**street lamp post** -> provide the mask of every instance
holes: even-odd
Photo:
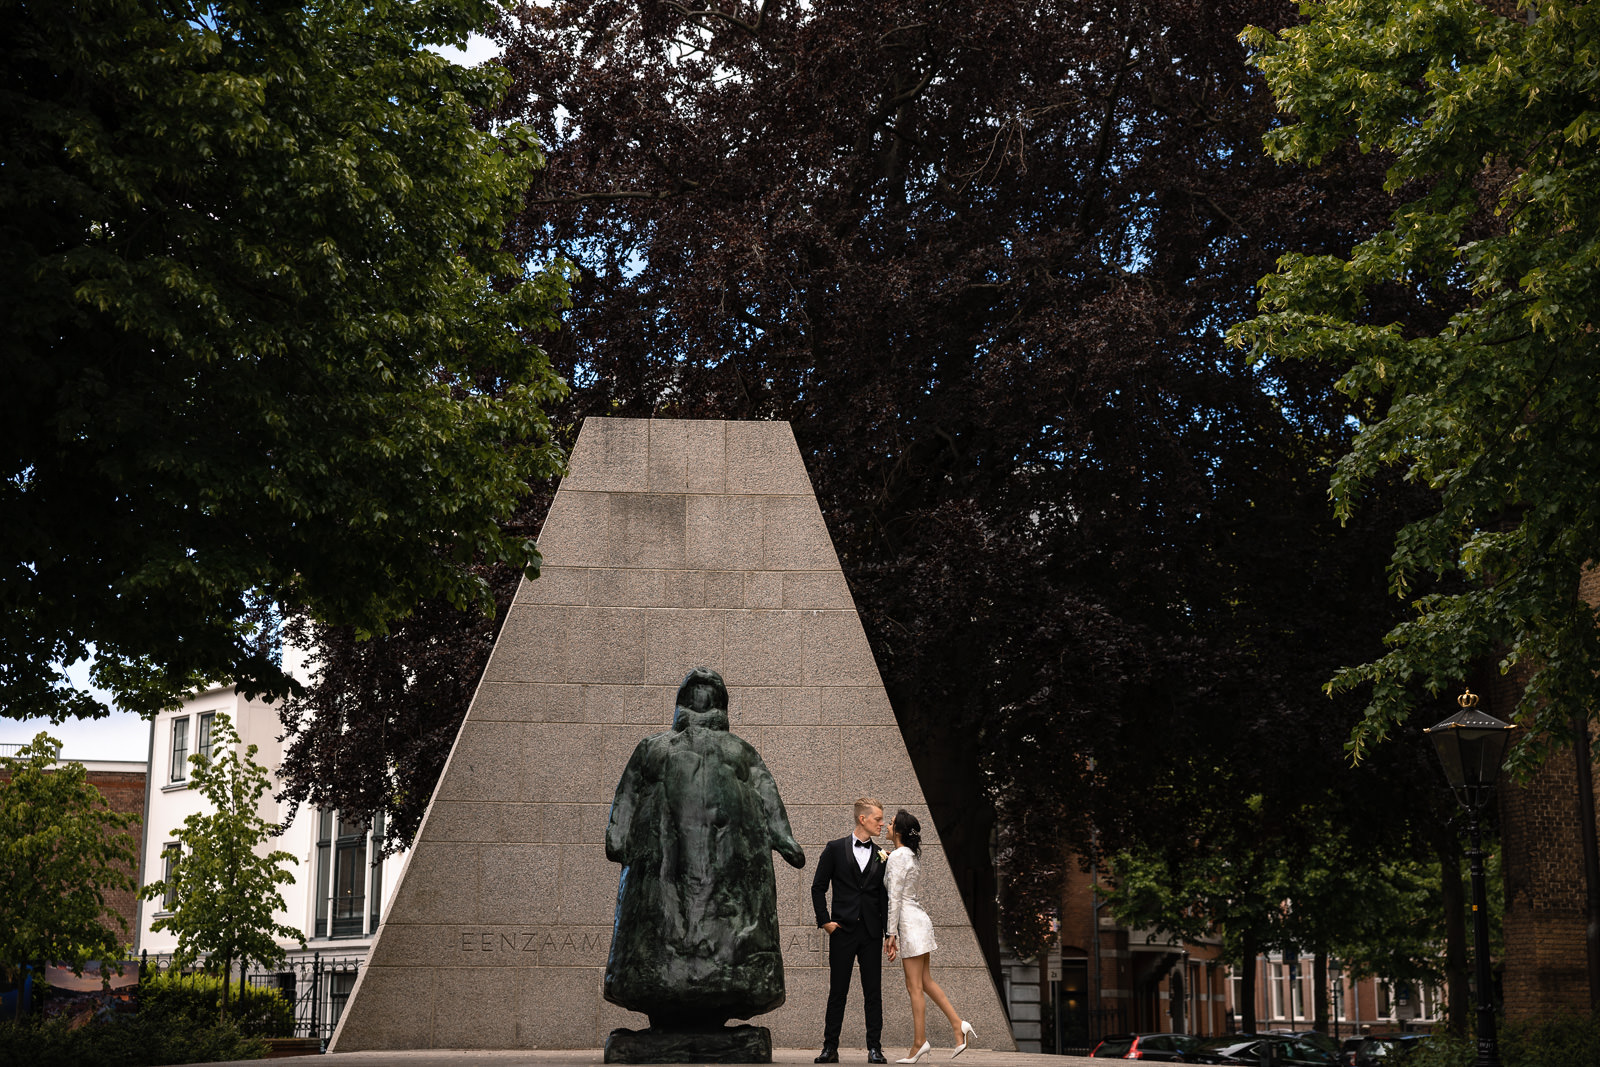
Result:
[[[1470,864],[1477,995],[1477,1056],[1472,1067],[1501,1067],[1494,1016],[1489,951],[1489,932],[1480,817],[1492,794],[1513,726],[1476,709],[1480,699],[1467,688],[1457,702],[1462,710],[1425,731],[1434,745],[1455,796],[1468,815],[1471,847],[1467,854]]]

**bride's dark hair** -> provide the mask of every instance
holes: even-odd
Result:
[[[920,824],[916,817],[904,809],[898,809],[892,821],[892,830],[899,838],[901,844],[911,849],[914,855],[920,856],[921,841]]]

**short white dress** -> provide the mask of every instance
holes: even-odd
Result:
[[[884,877],[888,900],[887,935],[898,937],[898,955],[902,958],[911,958],[931,952],[937,948],[932,921],[918,901],[917,896],[920,868],[915,855],[909,847],[901,846],[891,853],[886,864]]]

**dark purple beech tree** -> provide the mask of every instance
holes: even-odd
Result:
[[[524,7],[493,26],[514,83],[499,114],[536,128],[549,157],[509,235],[528,263],[566,257],[582,267],[562,333],[546,346],[574,389],[557,421],[595,414],[791,420],[977,931],[994,947],[993,833],[1008,873],[1006,937],[1026,952],[1055,901],[1069,853],[1139,844],[1191,849],[1198,826],[1228,825],[1234,838],[1298,847],[1296,826],[1262,823],[1247,799],[1320,799],[1352,821],[1370,804],[1399,804],[1383,753],[1353,771],[1341,754],[1356,705],[1327,699],[1320,687],[1338,666],[1370,658],[1394,616],[1383,578],[1394,529],[1416,502],[1396,489],[1341,529],[1326,504],[1326,462],[1348,442],[1354,413],[1315,364],[1247,364],[1223,333],[1254,312],[1255,285],[1285,251],[1341,250],[1383,226],[1390,208],[1379,163],[1352,154],[1318,170],[1275,165],[1260,148],[1274,106],[1235,36],[1247,25],[1282,26],[1295,12],[1289,3],[852,0],[568,0]],[[342,646],[310,700],[349,716],[350,731],[299,719],[286,767],[299,797],[390,809],[395,844],[413,829],[492,640],[492,622],[438,622],[454,641],[452,685],[420,699],[428,621],[411,644]],[[408,763],[398,753],[419,743],[436,751]]]

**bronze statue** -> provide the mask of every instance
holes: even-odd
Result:
[[[806,863],[773,779],[754,747],[729,731],[727,690],[719,673],[702,667],[689,672],[678,692],[672,728],[639,742],[618,784],[606,836],[607,857],[621,865],[611,950],[604,981],[605,999],[650,1017],[650,1031],[614,1031],[607,1047],[607,1062],[765,1062],[770,1060],[770,1037],[765,1058],[714,1058],[720,1029],[730,1018],[745,1019],[776,1009],[785,999],[772,851],[798,869]]]

